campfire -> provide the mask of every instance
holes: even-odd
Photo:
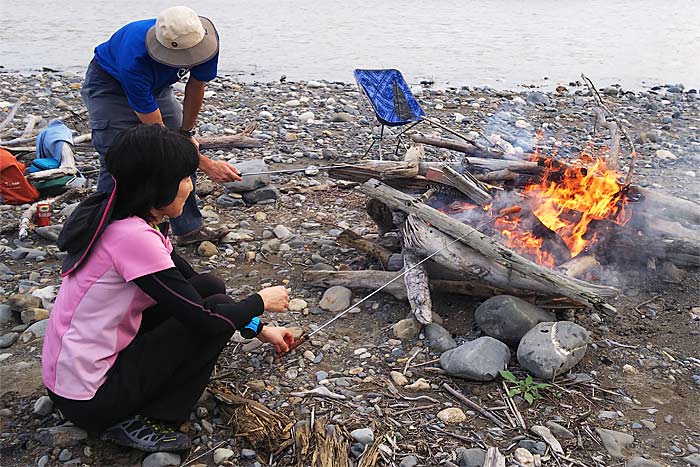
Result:
[[[504,294],[519,296],[548,308],[591,307],[613,315],[616,310],[609,302],[620,294],[616,288],[598,283],[601,277],[625,271],[629,264],[653,270],[664,265],[681,268],[697,268],[700,264],[700,211],[695,203],[627,184],[604,153],[596,153],[592,147],[585,148],[573,163],[535,152],[527,160],[484,157],[480,148],[459,142],[459,150],[467,154],[460,163],[424,162],[422,144],[445,145],[455,150],[455,140],[445,143],[439,138],[414,135],[415,146],[408,150],[404,161],[367,161],[352,167],[333,169],[331,177],[362,183],[360,190],[370,197],[367,209],[382,235],[391,230],[397,231],[400,244],[391,250],[351,234],[341,235],[340,240],[379,259],[383,267],[389,269],[391,254],[400,253],[407,273],[401,285],[399,281],[383,289],[401,299],[408,299],[416,319],[423,324],[431,321],[431,290],[482,297]],[[378,289],[400,273],[395,270],[335,271],[309,271],[306,280],[320,286],[340,285],[353,288]],[[413,267],[429,255],[432,260]]]
[[[449,215],[482,223],[489,217],[496,218],[489,232],[501,239],[503,244],[539,264],[553,268],[582,254],[603,235],[598,227],[605,220],[623,227],[630,219],[632,211],[628,208],[629,200],[624,194],[624,187],[617,182],[622,178],[622,174],[608,167],[604,158],[590,156],[590,150],[585,150],[575,166],[566,167],[556,163],[553,159],[534,154],[529,159],[542,162],[545,168],[540,181],[527,184],[515,197],[509,192],[495,196],[492,202],[482,207],[463,201],[455,201],[439,209]],[[511,204],[522,206],[522,210],[511,216],[498,215]],[[475,215],[465,217],[464,212],[470,212]]]

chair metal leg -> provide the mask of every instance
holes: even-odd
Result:
[[[364,154],[362,158],[363,160],[369,154],[373,146],[374,146],[377,141],[374,137],[372,142]]]
[[[381,161],[383,160],[382,147],[382,143],[384,130],[384,126],[383,124],[381,125],[380,136],[378,141],[379,155],[379,160]]]

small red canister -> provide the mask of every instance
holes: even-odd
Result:
[[[36,225],[40,227],[46,226],[50,225],[51,215],[51,205],[47,202],[38,202],[37,205],[37,212],[36,216],[37,220]]]

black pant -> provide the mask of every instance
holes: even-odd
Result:
[[[120,352],[105,381],[92,399],[83,401],[63,398],[49,391],[49,395],[67,419],[93,434],[97,434],[109,427],[134,415],[140,415],[175,424],[186,421],[191,411],[206,387],[219,355],[233,334],[234,330],[223,328],[221,334],[215,336],[198,334],[195,329],[190,329],[171,317],[167,311],[157,305],[145,310],[139,332],[132,342]],[[187,279],[208,303],[221,303],[233,301],[225,293],[225,284],[213,274],[199,274]]]

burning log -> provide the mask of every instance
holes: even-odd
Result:
[[[536,290],[546,290],[550,293],[558,292],[572,299],[591,307],[615,313],[615,308],[604,301],[601,295],[617,295],[617,289],[590,284],[570,278],[542,267],[528,260],[471,227],[447,216],[429,206],[416,203],[415,199],[376,180],[370,180],[362,185],[361,191],[369,196],[385,203],[389,208],[404,211],[417,217],[454,238],[459,238],[461,243],[484,258],[487,264],[500,267],[504,278],[511,276],[516,280],[515,272],[520,274],[517,280],[530,280],[539,284]],[[461,250],[460,254],[449,255],[444,259],[454,260],[465,252]],[[497,273],[490,277],[498,277]],[[476,268],[476,272],[482,268]]]
[[[434,257],[436,262],[455,273],[474,281],[480,281],[495,287],[520,290],[521,295],[526,291],[535,292],[541,295],[554,296],[565,294],[560,291],[560,280],[544,281],[531,277],[530,272],[522,273],[512,270],[509,263],[501,261],[494,261],[492,257],[484,255],[481,250],[459,243],[454,244],[444,248],[453,238],[433,227],[429,227],[421,220],[414,216],[409,216],[403,227],[403,234],[409,247],[424,256],[438,252]],[[617,291],[612,288],[579,281],[572,281],[578,290],[604,297],[612,297],[617,295]],[[475,234],[466,236],[471,240],[478,235],[491,242],[496,243],[484,234],[474,230]],[[533,263],[532,263],[536,268],[545,269]],[[482,240],[478,240],[476,244],[481,244]],[[505,247],[498,246],[509,252]],[[550,270],[544,270],[554,275]]]

